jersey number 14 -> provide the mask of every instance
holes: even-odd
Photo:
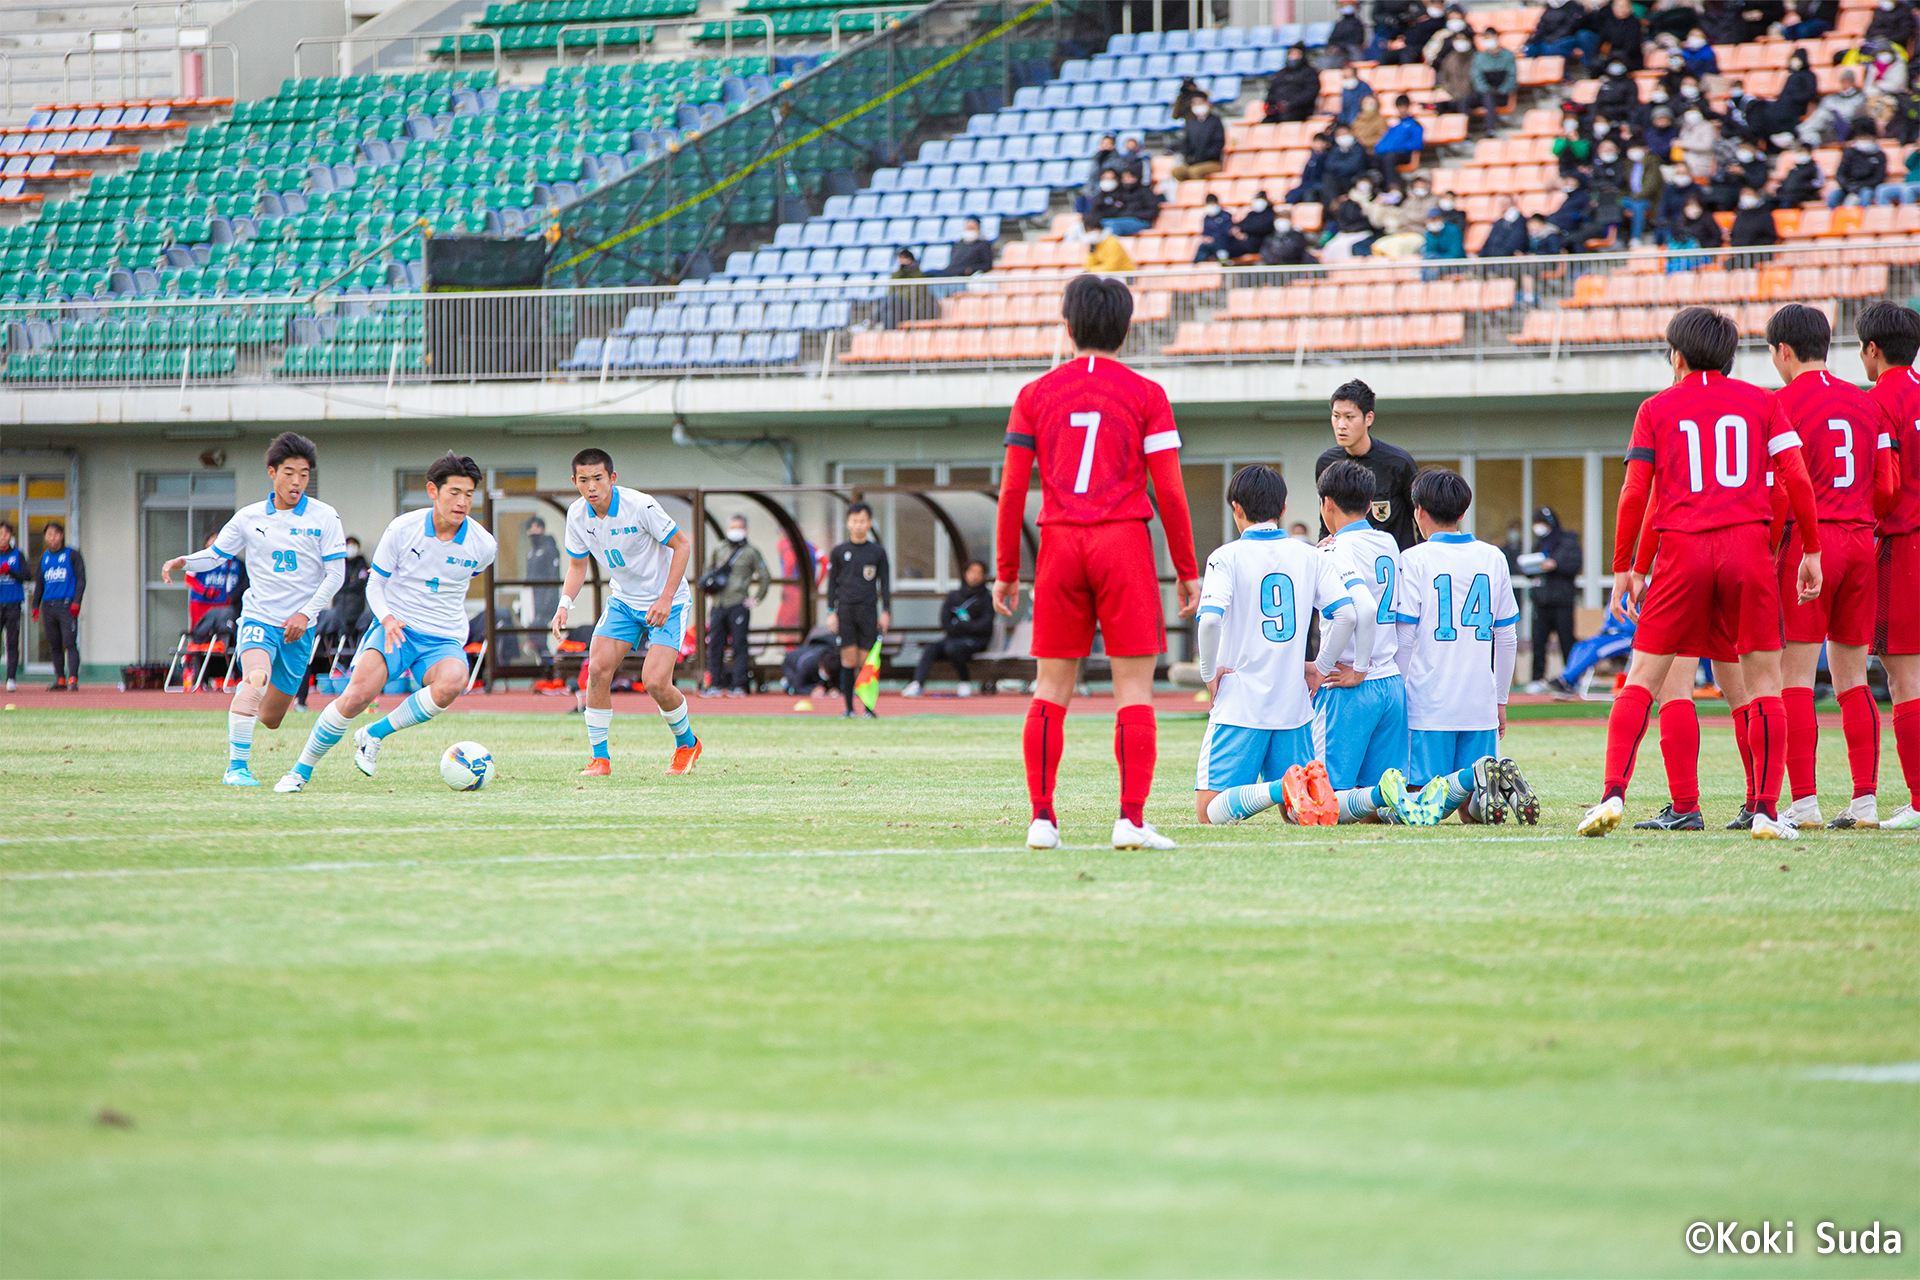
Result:
[[[1458,620],[1459,627],[1473,630],[1475,639],[1482,642],[1491,641],[1495,619],[1491,606],[1491,591],[1489,574],[1476,574],[1471,581]],[[1453,641],[1458,639],[1459,631],[1454,622],[1454,583],[1451,574],[1442,574],[1435,577],[1434,584],[1438,599],[1438,607],[1434,638],[1439,641]]]

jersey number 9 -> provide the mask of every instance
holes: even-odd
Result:
[[[1262,633],[1267,640],[1278,643],[1289,642],[1296,634],[1296,615],[1294,585],[1292,579],[1284,574],[1275,573],[1264,576],[1261,586],[1261,607],[1266,619],[1262,625]]]

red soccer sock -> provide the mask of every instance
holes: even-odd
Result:
[[[1053,805],[1054,787],[1063,750],[1065,707],[1035,697],[1030,703],[1023,734],[1023,752],[1034,819],[1056,820]]]
[[[1753,813],[1756,802],[1756,785],[1749,736],[1753,703],[1750,701],[1732,710],[1736,743],[1743,767],[1745,778],[1745,796],[1743,808]]]
[[[1789,687],[1782,690],[1781,699],[1785,709],[1786,733],[1785,765],[1792,798],[1796,800],[1817,794],[1817,765],[1818,730],[1813,691],[1810,687]]]
[[[1838,697],[1842,718],[1843,733],[1847,748],[1854,797],[1871,796],[1877,793],[1881,723],[1876,703],[1869,688],[1863,685],[1840,692]]]
[[[1910,798],[1909,802],[1916,810],[1920,810],[1920,699],[1913,699],[1896,704],[1893,709],[1896,750]]]
[[[1668,779],[1672,808],[1677,814],[1699,811],[1698,763],[1701,738],[1697,711],[1691,696],[1666,701],[1659,709],[1660,748]]]
[[[1624,796],[1632,775],[1639,746],[1649,725],[1653,696],[1650,690],[1630,683],[1613,702],[1608,721],[1605,786],[1605,797]]]
[[[1786,763],[1788,737],[1787,712],[1781,697],[1758,697],[1750,705],[1749,744],[1753,755],[1756,791],[1754,811],[1770,818],[1778,818],[1777,804]]]
[[[1114,747],[1120,775],[1120,809],[1122,817],[1137,825],[1144,823],[1143,806],[1150,792],[1157,755],[1157,723],[1153,707],[1141,704],[1119,708],[1116,720]]]

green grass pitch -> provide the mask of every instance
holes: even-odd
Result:
[[[1814,832],[1796,845],[1720,833],[1573,839],[1570,826],[1597,791],[1603,728],[1516,723],[1507,742],[1549,802],[1540,829],[1197,827],[1189,815],[1199,718],[1164,718],[1152,819],[1184,844],[1169,854],[1099,848],[1114,813],[1110,721],[1072,720],[1059,804],[1072,849],[1027,853],[1017,718],[917,718],[853,724],[694,715],[708,752],[693,778],[663,778],[669,737],[646,701],[627,698],[614,728],[615,778],[586,783],[578,718],[460,715],[391,738],[370,781],[337,749],[303,796],[219,788],[224,712],[5,714],[0,741],[0,1273],[26,1275],[1914,1274],[1920,1270],[1920,1085],[1822,1078],[1827,1069],[1920,1061],[1920,841],[1892,834]],[[1690,1222],[1797,1223],[1792,1258],[1693,1257],[1682,1240]],[[457,737],[485,742],[500,764],[489,790],[456,796],[437,778],[437,753]],[[1817,1257],[1813,1226],[1900,1228],[1901,1257]],[[1707,723],[1708,813],[1723,823],[1737,804],[1738,765],[1726,730]],[[258,744],[255,771],[270,785],[299,749],[310,715]],[[1664,802],[1657,747],[1650,737],[1629,820]],[[1841,794],[1845,755],[1831,734],[1821,762],[1828,795]]]

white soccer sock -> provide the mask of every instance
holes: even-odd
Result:
[[[690,715],[687,702],[683,699],[680,705],[670,710],[662,709],[660,713],[675,736],[676,746],[689,747],[693,745],[695,738],[690,726]]]
[[[423,688],[417,691],[380,721],[369,727],[368,732],[372,736],[380,740],[401,729],[425,722],[437,716],[442,709],[434,702],[428,690]]]
[[[1338,805],[1338,824],[1347,824],[1377,820],[1378,803],[1375,798],[1375,787],[1360,787],[1338,793],[1336,797]]]
[[[295,769],[310,777],[313,769],[330,749],[342,739],[350,727],[350,722],[336,711],[334,704],[330,703],[320,714],[299,758]]]
[[[1256,783],[1244,785],[1220,792],[1209,802],[1207,813],[1209,822],[1215,825],[1229,825],[1242,821],[1279,803],[1281,798],[1279,784]]]
[[[230,711],[228,717],[228,730],[231,762],[245,764],[250,761],[251,742],[258,719],[252,715],[244,715]]]
[[[583,714],[589,743],[592,755],[598,758],[608,758],[608,743],[613,713],[611,708],[601,709],[586,707]]]

